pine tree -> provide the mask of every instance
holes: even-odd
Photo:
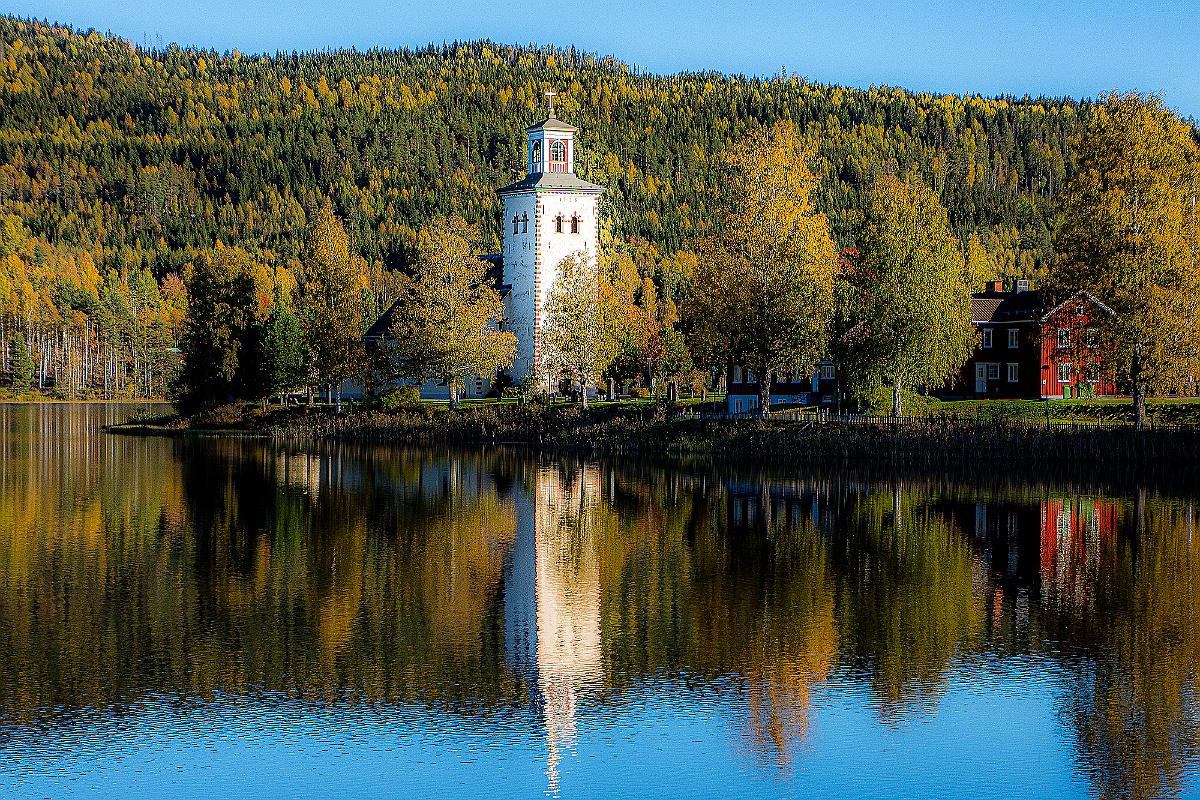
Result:
[[[10,345],[12,385],[17,392],[28,392],[32,389],[35,366],[23,333],[18,331],[13,334]]]

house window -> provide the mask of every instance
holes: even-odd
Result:
[[[1063,383],[1069,383],[1071,380],[1071,375],[1072,365],[1069,363],[1060,363],[1058,366],[1058,382]]]
[[[791,381],[795,383],[800,383],[802,380],[801,370],[798,367],[794,369]]]
[[[753,372],[747,369],[745,374],[747,383],[753,383],[757,381]]]
[[[993,333],[992,329],[984,329],[982,333],[982,348],[989,349],[993,347]]]
[[[820,366],[820,378],[823,380],[835,380],[837,376],[836,371],[836,365],[832,364],[824,364]]]
[[[521,219],[521,233],[528,233],[528,214],[523,212]]]
[[[1066,328],[1059,328],[1057,331],[1057,349],[1068,349],[1071,345],[1071,341],[1070,330]]]
[[[564,141],[560,140],[554,140],[550,146],[550,161],[553,163],[565,163],[567,159],[567,147]]]
[[[1086,331],[1086,344],[1089,349],[1096,346],[1098,342],[1098,331],[1094,328],[1088,328]]]
[[[561,214],[555,218],[555,233],[563,233],[563,218]]]
[[[1007,366],[1007,383],[1018,383],[1019,365],[1014,363],[1009,363]]]
[[[1091,363],[1085,366],[1085,373],[1089,382],[1096,383],[1100,381],[1100,365],[1097,363]]]
[[[1076,306],[1076,316],[1080,317],[1084,317],[1084,306],[1081,304]]]
[[[987,365],[987,376],[989,380],[998,380],[1000,375],[999,363],[991,363]]]
[[[733,375],[732,383],[742,383],[742,368],[739,366],[734,366],[732,371]]]
[[[573,215],[570,221],[570,232],[573,234],[579,234],[579,224],[580,220],[578,215]]]
[[[1019,347],[1019,329],[1008,329],[1007,333],[1008,345],[1010,349]]]

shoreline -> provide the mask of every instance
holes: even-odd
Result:
[[[1026,421],[937,418],[866,422],[675,418],[665,405],[599,406],[584,412],[577,406],[476,406],[452,412],[426,409],[408,412],[360,411],[348,414],[290,412],[255,416],[224,424],[197,419],[195,428],[176,418],[143,419],[106,427],[114,435],[217,438],[247,438],[301,441],[333,441],[424,446],[448,444],[526,447],[594,456],[698,455],[728,458],[755,458],[826,463],[870,463],[928,467],[964,464],[1200,464],[1200,426],[1158,426],[1140,432],[1131,426],[1097,426],[1086,423],[1040,424]]]

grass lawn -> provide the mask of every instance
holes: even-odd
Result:
[[[968,400],[944,401],[928,398],[913,406],[912,413],[920,415],[974,417],[997,419],[1068,421],[1083,422],[1132,422],[1134,418],[1132,399],[1127,397],[1038,400]],[[1147,414],[1153,422],[1173,424],[1200,424],[1200,398],[1152,398],[1147,401]]]

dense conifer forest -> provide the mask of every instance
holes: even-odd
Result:
[[[850,247],[862,197],[878,173],[918,171],[946,205],[953,231],[964,243],[976,233],[1001,275],[1038,276],[1050,260],[1055,194],[1073,168],[1070,141],[1081,129],[1089,109],[1069,100],[933,96],[884,87],[860,90],[814,84],[792,74],[758,79],[707,73],[654,76],[611,58],[555,48],[531,49],[476,42],[409,50],[251,56],[186,48],[147,49],[102,33],[4,17],[0,21],[0,309],[5,346],[16,328],[32,343],[39,370],[109,394],[121,385],[159,393],[168,377],[154,354],[177,339],[186,297],[178,276],[201,253],[223,243],[250,252],[266,286],[281,274],[301,274],[306,226],[327,199],[344,222],[352,245],[377,277],[410,263],[418,228],[435,216],[454,213],[480,225],[491,247],[499,247],[500,205],[494,192],[524,170],[524,128],[544,116],[545,90],[555,88],[558,116],[580,127],[579,174],[610,189],[604,200],[608,243],[644,242],[665,256],[708,230],[720,186],[719,155],[751,131],[787,119],[818,145],[818,209],[828,214],[837,244]]]

